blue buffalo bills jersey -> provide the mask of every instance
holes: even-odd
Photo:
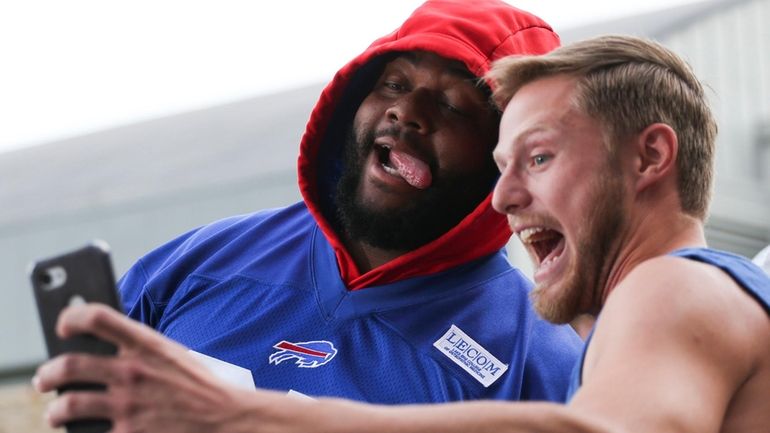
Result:
[[[500,252],[438,274],[418,277],[349,292],[338,274],[334,252],[301,202],[291,207],[223,220],[189,233],[145,256],[121,279],[120,286],[127,313],[195,351],[250,370],[256,387],[292,391],[311,396],[334,396],[379,403],[439,402],[473,399],[525,399],[562,401],[565,396],[569,374],[582,344],[570,327],[551,325],[538,317],[528,302],[529,283]]]
[[[697,261],[715,266],[726,273],[744,290],[749,294],[770,314],[770,280],[763,270],[744,257],[727,252],[706,248],[684,248],[671,252],[669,255]],[[572,398],[582,384],[582,375],[584,359],[591,340],[590,335],[587,340],[580,360],[573,370],[571,376],[568,394],[568,398]]]

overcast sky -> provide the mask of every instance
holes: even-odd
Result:
[[[328,80],[336,70],[376,38],[396,28],[423,0],[355,1],[329,0],[123,0],[2,0],[0,10],[0,152],[24,146],[74,136],[101,129]],[[538,15],[558,30],[600,20],[690,3],[698,0],[649,0],[642,2],[587,0],[523,0],[508,2]]]

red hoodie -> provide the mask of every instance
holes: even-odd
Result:
[[[445,58],[462,61],[471,72],[480,77],[486,73],[494,60],[513,54],[543,54],[557,47],[560,40],[548,24],[536,17],[498,0],[429,0],[421,6],[395,31],[375,41],[365,51],[342,68],[323,91],[312,113],[301,143],[298,165],[300,191],[309,210],[335,250],[341,276],[350,290],[388,283],[407,278],[435,273],[496,252],[506,244],[511,234],[504,216],[495,212],[491,206],[491,194],[472,212],[453,228],[435,240],[374,269],[362,274],[322,211],[322,202],[329,199],[330,184],[329,167],[342,156],[339,152],[342,137],[338,131],[349,126],[353,113],[377,77],[373,65],[378,57],[386,53],[421,50],[433,52]]]

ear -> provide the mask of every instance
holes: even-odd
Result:
[[[676,171],[676,160],[678,152],[678,141],[676,133],[669,125],[662,123],[655,123],[647,127],[637,135],[635,153],[635,174],[637,178],[636,187],[637,191],[641,191],[669,176]]]

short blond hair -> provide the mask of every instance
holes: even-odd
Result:
[[[625,139],[639,133],[653,123],[664,123],[672,127],[677,135],[679,146],[676,164],[678,171],[677,183],[683,211],[702,220],[706,217],[712,192],[714,156],[717,127],[701,84],[687,63],[672,51],[653,41],[630,36],[608,35],[589,39],[563,46],[545,55],[537,56],[512,56],[501,59],[494,63],[486,78],[494,84],[493,98],[498,107],[504,108],[518,90],[529,82],[554,75],[565,74],[577,78],[577,85],[574,103],[578,109],[600,121],[608,138],[611,152]]]

